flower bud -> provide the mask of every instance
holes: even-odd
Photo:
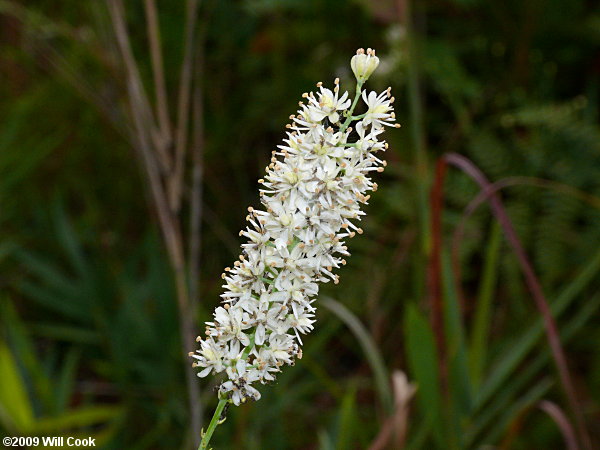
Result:
[[[351,68],[358,82],[365,82],[379,65],[379,58],[375,56],[375,50],[368,48],[366,54],[363,48],[357,50],[357,54],[352,57],[351,62]]]

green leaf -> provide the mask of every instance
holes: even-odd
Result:
[[[452,417],[455,421],[456,435],[460,436],[459,428],[461,419],[465,418],[472,409],[472,386],[468,366],[468,352],[466,344],[465,332],[458,300],[450,258],[447,252],[443,252],[442,257],[443,269],[445,321],[446,338],[449,360],[451,393],[453,402],[451,406],[453,410]]]
[[[508,425],[525,410],[531,407],[540,400],[543,396],[547,394],[553,384],[552,380],[548,379],[542,379],[526,393],[520,397],[517,401],[511,404],[504,412],[499,419],[494,422],[494,425],[490,431],[482,440],[482,444],[488,444],[497,442],[505,431]]]
[[[123,411],[122,407],[102,406],[91,406],[72,410],[55,417],[40,418],[28,431],[38,433],[59,433],[79,428],[87,427],[95,425],[102,425],[117,418]]]
[[[433,430],[435,438],[440,448],[444,448],[443,428],[441,422],[443,414],[442,408],[443,402],[441,395],[437,358],[438,353],[436,347],[433,333],[427,321],[417,309],[415,305],[409,304],[404,317],[404,325],[407,357],[412,378],[416,381],[418,389],[417,394],[417,401],[423,414]]]
[[[520,398],[520,394],[526,385],[533,382],[540,373],[551,361],[551,356],[548,348],[544,347],[542,351],[529,361],[525,367],[507,381],[484,409],[479,412],[473,419],[473,423],[465,433],[465,437],[467,444],[473,443],[478,434],[491,424],[495,423],[499,416],[512,404]],[[587,322],[594,317],[600,307],[600,295],[596,295],[583,305],[560,329],[561,342],[566,343],[573,339]]]
[[[62,365],[62,369],[58,380],[56,384],[55,393],[55,411],[58,413],[64,412],[67,408],[68,402],[73,392],[75,377],[81,354],[81,349],[74,347],[69,350]]]
[[[356,414],[356,390],[353,386],[345,395],[339,410],[339,422],[337,435],[336,450],[349,450],[356,447],[356,442],[357,421]]]
[[[351,330],[359,342],[362,348],[374,374],[376,387],[382,404],[390,414],[393,410],[393,398],[387,369],[383,358],[373,339],[357,317],[342,304],[330,298],[326,298],[322,303],[343,321]]]
[[[542,336],[544,331],[542,319],[538,317],[534,323],[512,345],[508,345],[508,349],[493,366],[489,376],[475,398],[475,409],[480,408],[490,399],[533,348]],[[556,299],[551,305],[553,316],[557,317],[576,299],[579,294],[596,275],[600,269],[600,251],[588,263],[584,269],[573,281]]]
[[[494,289],[497,281],[499,253],[502,236],[500,226],[497,221],[494,220],[490,233],[484,264],[483,273],[479,287],[473,323],[473,329],[471,337],[470,356],[470,371],[473,385],[476,390],[480,387],[483,375],[483,371],[487,361],[487,351],[488,347],[487,342],[491,321],[491,314]]]
[[[19,370],[15,360],[9,348],[4,342],[0,342],[0,419],[11,421],[5,424],[7,428],[11,428],[21,432],[28,429],[34,421],[33,410],[29,400],[25,384],[21,378]]]

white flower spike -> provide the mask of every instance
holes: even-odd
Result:
[[[264,179],[259,180],[262,209],[248,208],[248,227],[239,234],[249,240],[243,245],[242,256],[223,275],[225,292],[221,295],[223,305],[216,308],[213,321],[207,323],[206,338],[198,338],[201,348],[189,354],[195,358],[194,366],[200,368],[199,377],[225,372],[227,378],[218,389],[220,401],[207,432],[203,436],[203,443],[210,439],[225,405],[260,399],[261,394],[252,384],[272,382],[283,365],[293,365],[295,360],[302,357],[301,336],[313,330],[318,283],[339,282],[334,270],[347,262],[341,257],[349,255],[343,239],[363,233],[356,223],[365,214],[360,208],[371,198],[366,192],[378,189],[369,176],[373,171],[382,172],[386,164],[377,156],[387,148],[387,144],[379,139],[384,127],[392,125],[395,119],[390,88],[380,94],[362,92],[362,85],[376,68],[379,61],[372,49],[360,49],[352,59],[351,65],[358,81],[354,101],[349,100],[347,91],[339,95],[339,79],[335,80],[333,91],[317,83],[320,92],[304,94],[307,103],[301,103],[297,114],[291,116],[286,139],[273,154]],[[362,95],[367,111],[357,116],[352,115]]]

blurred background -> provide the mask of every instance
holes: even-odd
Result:
[[[219,302],[222,269],[237,258],[246,206],[258,204],[257,183],[302,93],[340,76],[343,90],[355,89],[348,62],[358,47],[375,47],[382,63],[368,85],[377,91],[392,86],[400,129],[388,130],[388,169],[376,178],[380,188],[371,198],[362,236],[349,242],[351,254],[338,286],[323,285],[315,331],[305,339],[304,357],[262,390],[260,402],[233,408],[212,439],[215,449],[379,449],[482,448],[523,449],[598,448],[600,441],[600,141],[598,98],[600,94],[600,13],[597,2],[582,0],[390,0],[100,1],[56,0],[0,1],[0,434],[7,436],[94,436],[99,449],[191,449],[216,406],[215,379],[196,379],[186,355],[194,347],[193,338]],[[494,184],[555,317],[567,362],[556,364],[541,317],[516,254],[485,202],[468,217],[465,210],[482,190],[465,171],[449,166],[442,192],[441,156],[452,152],[465,156]]]

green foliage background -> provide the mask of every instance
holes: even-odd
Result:
[[[337,286],[324,286],[322,295],[340,300],[368,333],[361,334],[328,308],[320,307],[316,331],[305,339],[304,359],[282,373],[275,384],[263,387],[261,402],[232,409],[213,439],[216,449],[367,449],[387,419],[391,371],[403,370],[419,387],[409,411],[407,445],[411,448],[563,448],[563,438],[556,424],[536,406],[541,399],[551,400],[569,413],[535,308],[512,252],[501,238],[487,207],[481,207],[468,221],[460,255],[461,309],[452,283],[446,282],[447,333],[450,352],[450,401],[441,392],[427,299],[425,247],[430,237],[420,214],[430,203],[418,195],[419,186],[429,189],[436,157],[454,151],[469,157],[493,182],[511,177],[515,185],[501,191],[506,207],[552,303],[592,438],[600,444],[600,315],[600,137],[598,99],[600,92],[600,12],[590,0],[544,1],[429,0],[414,2],[415,30],[407,30],[398,7],[404,1],[270,0],[222,1],[201,1],[201,26],[205,33],[204,94],[205,122],[204,205],[198,325],[209,319],[221,293],[220,272],[237,257],[245,208],[258,203],[257,182],[302,93],[339,75],[344,89],[353,90],[348,62],[357,47],[375,47],[383,62],[370,88],[393,87],[401,130],[389,131],[388,169],[378,180],[361,236],[349,243],[352,254]],[[103,60],[104,35],[109,32],[105,3],[68,0],[33,0],[15,16],[15,2],[0,1],[0,327],[0,435],[97,435],[100,448],[153,449],[190,447],[184,371],[172,275],[132,148],[106,117],[119,110],[101,111],[84,97],[69,73],[103,99],[118,100],[124,84],[114,61]],[[179,78],[185,3],[158,0],[168,88],[174,92]],[[457,170],[447,180],[444,231],[446,246],[467,205],[480,189]],[[416,170],[414,130],[419,120],[410,105],[410,71],[416,64],[421,84],[428,172]],[[128,19],[136,56],[151,87],[151,70],[145,34],[143,2],[128,2]],[[212,381],[201,381],[206,418],[215,402]],[[413,39],[419,56],[412,61],[406,48]],[[484,330],[478,345],[474,336],[477,325]],[[490,316],[477,314],[489,303]]]

